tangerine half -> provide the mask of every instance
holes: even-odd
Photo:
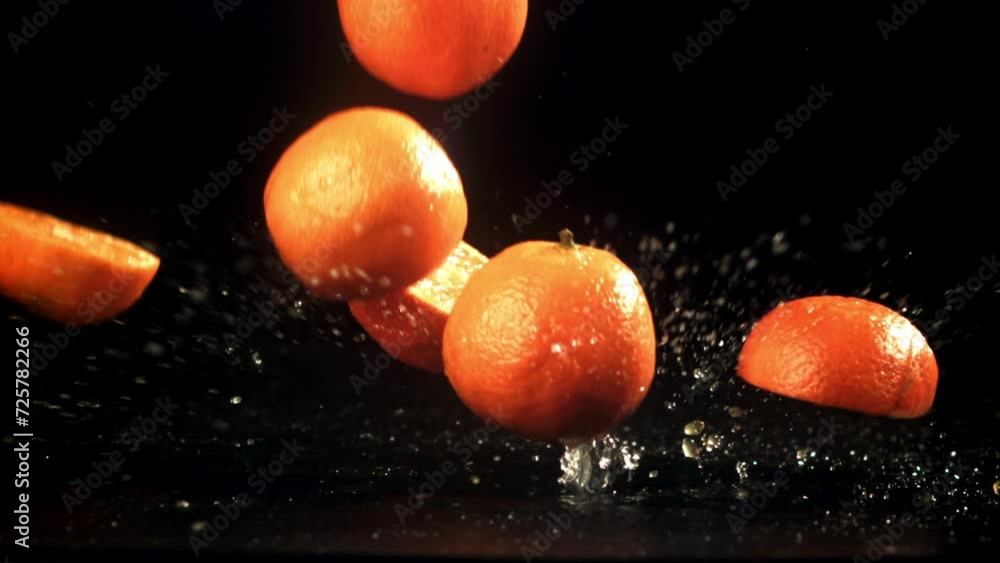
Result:
[[[39,315],[59,323],[95,324],[117,316],[132,306],[141,296],[157,272],[160,262],[157,256],[134,244],[108,234],[62,220],[47,214],[12,204],[0,202],[0,293]]]
[[[429,275],[404,289],[373,299],[350,301],[349,306],[354,317],[366,330],[393,358],[413,367],[435,372],[443,371],[442,343],[444,329],[456,299],[461,293],[472,275],[489,260],[476,249],[462,241],[441,266]]]
[[[818,296],[798,299],[781,304],[762,318],[753,329],[743,345],[738,364],[738,374],[750,384],[789,397],[822,405],[899,418],[914,418],[926,414],[933,404],[938,380],[938,368],[934,354],[926,339],[908,319],[883,305],[862,299],[836,296]]]

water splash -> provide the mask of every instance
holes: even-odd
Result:
[[[594,494],[608,491],[619,477],[624,476],[630,481],[634,471],[638,468],[640,456],[634,447],[609,435],[576,445],[566,445],[566,450],[560,460],[562,474],[558,481],[560,485],[573,492],[584,494]]]

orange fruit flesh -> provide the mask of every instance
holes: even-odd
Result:
[[[443,372],[442,343],[444,328],[456,300],[472,275],[487,263],[488,259],[476,249],[463,241],[452,252],[443,264],[426,277],[402,290],[374,299],[350,301],[349,306],[354,317],[379,344],[394,358],[408,365],[429,371]]]
[[[753,328],[741,351],[738,368],[739,375],[753,385],[785,396],[822,405],[899,418],[915,418],[927,413],[932,406],[938,381],[938,369],[933,352],[924,337],[910,321],[887,307],[861,299],[831,296],[798,299],[781,305],[769,313]]]
[[[110,319],[125,311],[137,301],[158,270],[159,258],[139,246],[105,233],[70,223],[49,215],[15,205],[0,203],[0,221],[4,234],[0,255],[0,293],[39,315],[57,322],[88,324]]]

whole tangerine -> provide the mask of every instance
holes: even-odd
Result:
[[[410,116],[389,109],[364,107],[334,113],[301,135],[280,157],[268,180],[264,196],[266,222],[282,260],[316,296],[342,301],[379,296],[408,286],[436,269],[462,239],[467,221],[467,206],[460,177],[440,144]]]
[[[456,301],[444,330],[443,352],[445,372],[461,400],[482,418],[494,418],[500,425],[533,439],[579,442],[608,432],[636,409],[648,391],[655,373],[656,340],[653,318],[641,285],[632,270],[610,252],[574,243],[570,231],[563,230],[560,243],[530,240],[505,249],[473,275]]]
[[[445,99],[459,96],[485,82],[504,66],[515,50],[523,34],[527,17],[527,0],[338,0],[339,14],[350,51],[373,76],[402,92],[432,99]]]

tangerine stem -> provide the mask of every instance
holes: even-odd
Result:
[[[572,249],[576,247],[573,234],[568,228],[564,228],[559,232],[560,242],[560,247],[564,249]]]

